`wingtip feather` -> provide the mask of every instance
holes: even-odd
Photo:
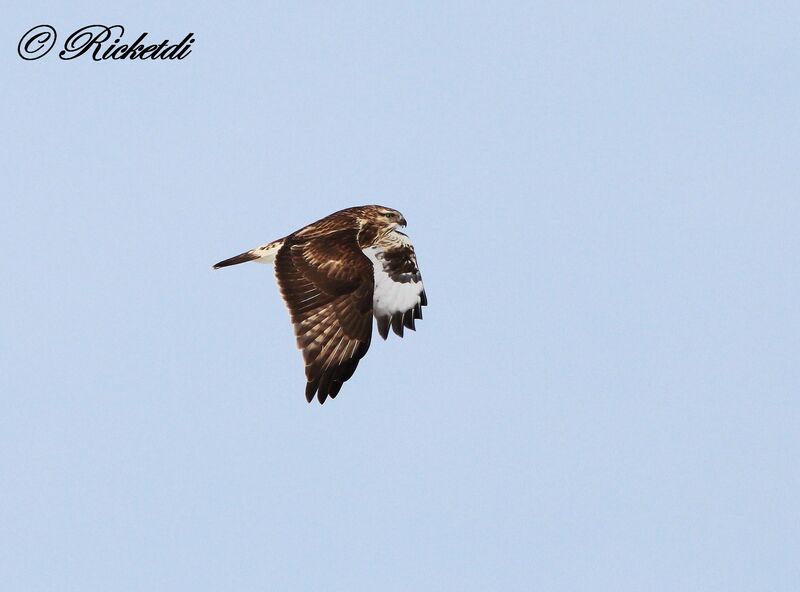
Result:
[[[389,317],[383,316],[377,318],[378,331],[381,337],[385,340],[388,338],[389,330]]]
[[[315,381],[307,382],[305,393],[306,398],[308,403],[311,403],[316,393],[319,380]]]
[[[403,326],[403,315],[399,313],[392,316],[392,328],[396,335],[402,338],[404,333]]]

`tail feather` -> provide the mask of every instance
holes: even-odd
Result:
[[[252,251],[248,251],[225,260],[218,262],[212,268],[217,269],[242,263],[254,260],[260,257]]]
[[[262,263],[272,263],[278,251],[283,244],[283,238],[256,248],[219,262],[212,267],[216,269],[256,260]]]

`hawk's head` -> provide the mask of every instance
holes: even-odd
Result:
[[[362,248],[373,244],[375,240],[388,234],[400,227],[406,227],[406,220],[399,211],[381,205],[367,205],[347,209],[342,211],[358,226],[358,240]]]
[[[371,219],[370,221],[382,226],[387,226],[391,231],[399,226],[405,227],[407,224],[406,220],[400,212],[391,208],[375,205],[377,206],[369,206],[368,214]]]

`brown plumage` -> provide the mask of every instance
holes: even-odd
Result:
[[[309,403],[316,395],[320,403],[337,395],[342,386],[352,375],[369,348],[372,331],[372,316],[376,317],[380,334],[385,340],[390,326],[402,338],[404,328],[415,329],[414,320],[422,318],[421,309],[427,302],[413,247],[407,236],[396,229],[407,224],[400,212],[383,206],[371,205],[349,208],[332,214],[285,237],[216,264],[214,269],[249,261],[275,263],[275,274],[281,294],[289,310],[299,347],[303,353],[307,381],[305,393]]]

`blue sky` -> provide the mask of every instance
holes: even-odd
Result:
[[[0,579],[5,590],[766,590],[795,590],[800,579],[800,401],[798,275],[800,88],[797,80],[800,14],[793,3],[587,3],[246,4],[80,3],[12,5],[3,18],[2,174],[3,182],[0,384],[4,411],[0,416]],[[404,212],[431,300],[416,333],[375,343],[339,397],[321,407],[304,402],[302,363],[269,267],[252,265],[211,272],[212,263],[286,234],[341,207],[378,202]],[[123,24],[131,40],[146,30],[155,42],[196,34],[192,55],[180,62],[22,61],[14,50],[22,33],[38,23],[51,23],[61,37],[89,23]]]

